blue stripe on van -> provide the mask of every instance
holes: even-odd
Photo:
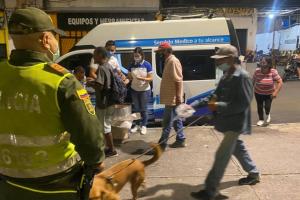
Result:
[[[165,42],[169,42],[172,46],[190,45],[213,44],[229,44],[230,42],[230,36],[228,35],[221,35],[219,36],[204,36],[188,37],[168,38],[145,39],[141,39],[123,40],[116,40],[115,42],[117,47],[123,48],[130,47],[138,47],[136,46],[143,47],[151,47],[158,46],[160,43]]]

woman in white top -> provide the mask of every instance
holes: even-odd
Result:
[[[135,123],[134,127],[131,130],[132,133],[136,132],[140,129],[142,135],[145,135],[147,131],[147,127],[146,129],[148,119],[147,106],[151,93],[151,88],[149,83],[153,80],[152,71],[152,65],[145,60],[145,56],[143,51],[141,47],[136,47],[133,53],[134,61],[129,68],[129,72],[128,76],[131,81],[132,79],[131,88],[131,93],[133,104],[133,112],[141,112],[141,120]]]

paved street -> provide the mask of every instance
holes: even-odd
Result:
[[[280,94],[280,95],[274,102],[272,110],[272,116],[273,124],[267,127],[254,127],[253,136],[242,136],[252,156],[262,173],[262,182],[255,186],[237,186],[237,180],[244,175],[245,175],[238,163],[233,158],[229,165],[221,185],[222,193],[236,200],[300,200],[300,114],[300,108],[299,104],[300,94],[299,90],[300,82],[286,82]],[[210,127],[193,127],[186,129],[188,144],[188,148],[175,150],[169,149],[165,152],[159,161],[146,169],[147,175],[147,189],[140,192],[140,199],[147,200],[190,200],[189,193],[200,189],[213,161],[215,151],[223,135],[217,133]],[[157,141],[160,135],[160,128],[150,130],[146,136],[134,135],[124,144],[120,148],[120,157],[105,160],[107,167],[122,160],[133,157],[138,154],[140,149],[145,149],[149,141]],[[131,195],[128,185],[121,193],[122,199],[130,199]],[[255,100],[253,101],[252,111],[253,125],[257,119]],[[256,67],[251,65],[246,68],[252,73]]]
[[[222,192],[230,197],[230,199],[243,200],[300,200],[300,139],[300,124],[278,124],[265,127],[254,127],[253,136],[242,136],[245,141],[252,156],[262,173],[262,182],[255,186],[237,186],[237,180],[245,174],[234,159],[230,162],[221,186]],[[188,143],[188,147],[184,149],[168,149],[163,155],[159,161],[146,169],[147,177],[147,190],[140,192],[140,199],[147,200],[190,200],[189,193],[202,188],[205,177],[213,161],[214,153],[220,141],[222,136],[214,131],[211,127],[193,127],[186,130]],[[151,129],[147,136],[134,135],[124,144],[120,147],[120,156],[106,160],[106,166],[108,166],[122,160],[134,157],[137,150],[146,148],[149,141],[156,141],[160,135],[160,129]],[[127,185],[121,193],[123,199],[130,199],[131,196],[130,189]],[[148,159],[146,155],[144,159]]]
[[[289,82],[285,82],[281,91],[279,94],[278,98],[273,101],[271,113],[273,123],[295,123],[300,122],[300,104],[299,106],[300,98],[300,81],[287,81]],[[258,119],[257,113],[256,104],[255,100],[253,100],[252,107],[252,118],[253,123],[256,123]],[[247,72],[248,70],[252,76],[256,66],[255,64],[247,64]],[[283,73],[283,69],[279,68],[278,70],[281,75]]]

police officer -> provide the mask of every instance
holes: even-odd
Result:
[[[88,198],[89,188],[93,175],[101,170],[101,164],[104,158],[103,135],[88,94],[74,76],[70,74],[67,70],[53,62],[59,55],[59,49],[55,34],[62,32],[54,28],[52,21],[46,13],[36,8],[26,8],[17,10],[13,13],[9,21],[8,28],[16,49],[12,51],[9,61],[0,62],[0,195],[0,200],[13,200],[18,199],[35,200],[54,199],[65,200]]]

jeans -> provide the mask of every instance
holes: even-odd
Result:
[[[248,153],[243,141],[239,139],[239,133],[230,131],[225,133],[224,132],[224,137],[217,151],[215,156],[215,160],[213,166],[208,175],[205,182],[205,188],[210,195],[213,196],[217,195],[220,182],[224,174],[226,168],[230,160],[232,154],[234,155],[241,165],[242,167],[247,173],[256,175],[260,174],[256,166],[250,157],[249,153]]]
[[[132,89],[131,92],[132,99],[133,105],[133,111],[135,112],[139,112],[141,115],[141,120],[134,121],[136,122],[134,123],[142,126],[146,126],[147,124],[148,119],[147,106],[149,98],[151,91],[152,90],[142,91],[136,91]]]
[[[176,106],[166,106],[164,112],[163,120],[162,125],[163,129],[162,130],[162,134],[160,139],[159,142],[162,142],[161,145],[164,149],[167,145],[168,137],[169,137],[171,130],[172,126],[173,126],[177,134],[176,141],[183,142],[185,141],[185,136],[182,129],[183,128],[183,124],[181,119],[178,119],[174,121],[174,119],[176,116],[176,110],[175,112]]]
[[[263,95],[255,93],[255,97],[257,102],[257,107],[259,118],[259,120],[264,120],[264,113],[263,108],[265,108],[265,111],[266,115],[269,115],[270,113],[272,101],[272,96],[270,95]]]

